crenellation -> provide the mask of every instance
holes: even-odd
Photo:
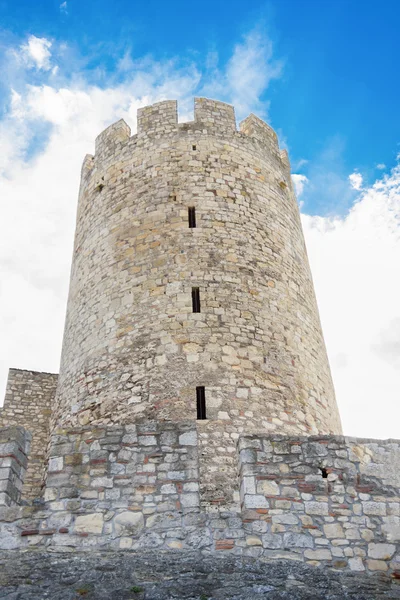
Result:
[[[95,159],[98,164],[111,157],[115,158],[115,154],[120,151],[122,146],[130,139],[131,133],[131,129],[123,119],[120,120],[106,128],[102,133],[98,135],[95,141]]]
[[[164,101],[138,109],[137,118],[137,133],[139,138],[142,136],[162,136],[177,131],[178,124],[177,101]]]
[[[94,161],[95,157],[94,156],[90,154],[86,154],[86,155],[83,161],[81,171],[81,176],[82,180],[85,179],[88,174],[93,170],[94,166]]]
[[[265,150],[265,152],[270,152],[274,155],[278,155],[281,159],[283,157],[280,153],[277,135],[273,129],[266,123],[254,114],[250,114],[247,118],[242,121],[239,126],[242,134],[250,136],[260,144]]]
[[[195,98],[194,111],[195,124],[205,127],[208,132],[212,132],[216,135],[230,134],[231,136],[236,130],[236,122],[234,108],[233,106],[226,103],[205,98]]]

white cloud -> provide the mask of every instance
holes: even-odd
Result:
[[[376,168],[380,170],[384,170],[386,169],[386,165],[384,163],[380,163],[376,165]]]
[[[51,54],[50,49],[52,45],[51,41],[45,38],[39,38],[31,34],[26,44],[21,45],[20,50],[20,56],[25,61],[28,66],[34,67],[45,71],[50,70],[51,66],[50,62]]]
[[[67,1],[65,1],[60,4],[60,12],[66,14],[68,14],[67,7]]]
[[[400,260],[400,166],[397,166],[389,176],[385,176],[363,192],[359,200],[345,217],[337,218],[302,216],[308,251],[329,355],[344,429],[346,434],[373,437],[399,437],[400,407],[399,399],[400,381],[399,357],[400,347],[400,280],[398,276]]]
[[[251,111],[265,117],[269,105],[268,101],[261,101],[261,97],[273,79],[281,78],[283,67],[282,61],[276,60],[273,55],[273,45],[270,39],[264,36],[259,31],[254,30],[246,36],[234,48],[233,53],[227,64],[226,68],[222,73],[218,68],[218,55],[214,53],[209,56],[209,78],[204,82],[202,92],[207,96],[226,99],[235,106],[236,116],[240,120],[248,116]]]
[[[309,182],[308,178],[304,175],[300,174],[292,174],[292,178],[297,198],[300,198],[304,190],[305,185]]]
[[[311,210],[318,215],[345,215],[357,199],[358,192],[349,185],[348,170],[343,160],[346,146],[345,138],[339,135],[326,140],[323,146],[316,156],[303,168],[308,180],[307,184],[304,188],[301,200],[306,211]],[[296,166],[296,170],[300,167]]]
[[[350,174],[348,178],[350,182],[351,187],[359,192],[362,188],[363,182],[363,178],[361,174],[357,172],[352,172],[354,173]]]
[[[0,405],[2,402],[6,376],[9,367],[23,368],[57,372],[58,370],[69,276],[80,169],[85,154],[94,152],[94,138],[109,124],[123,117],[135,132],[137,108],[164,99],[178,99],[181,119],[193,118],[193,96],[199,94],[200,70],[194,63],[183,67],[173,61],[157,62],[147,59],[131,62],[126,56],[118,74],[119,78],[129,62],[129,68],[121,83],[102,88],[86,83],[84,73],[76,73],[60,87],[49,83],[48,73],[44,73],[42,85],[22,85],[19,78],[17,88],[11,95],[10,111],[0,122],[0,136],[2,140],[2,151],[0,157],[0,304]],[[24,52],[28,52],[31,59],[36,56],[36,64],[44,68],[50,58],[49,45],[30,42]],[[42,124],[47,124],[49,137],[43,150],[27,160],[28,150]],[[229,89],[224,91],[223,99],[231,100]],[[44,55],[37,52],[37,47],[44,49]],[[256,53],[256,47],[252,41],[252,52]],[[258,67],[262,72],[264,65],[259,63]],[[201,85],[207,85],[207,79],[203,79]]]

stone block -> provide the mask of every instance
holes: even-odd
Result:
[[[312,560],[320,561],[321,560],[330,560],[332,559],[332,555],[330,550],[326,549],[322,549],[310,550],[306,549],[304,553],[305,558]]]
[[[342,525],[339,523],[328,523],[323,526],[324,533],[327,538],[344,538],[344,533]]]
[[[266,496],[275,495],[279,495],[280,493],[279,485],[274,481],[268,480],[257,481],[257,493],[260,494],[265,494]]]
[[[84,533],[101,534],[103,527],[104,519],[102,513],[92,513],[90,514],[78,515],[75,520],[74,527],[74,533]]]
[[[374,571],[382,571],[384,572],[388,570],[388,565],[385,561],[381,560],[367,559],[366,563],[369,570]]]
[[[305,511],[307,514],[314,515],[326,516],[329,514],[328,505],[327,503],[323,502],[306,501],[305,504]]]
[[[118,514],[114,517],[114,526],[117,536],[125,536],[136,535],[142,531],[144,527],[144,518],[142,512],[125,511]]]
[[[394,544],[380,543],[368,543],[368,557],[375,559],[390,560],[394,554],[396,550],[396,546]]]
[[[184,446],[186,445],[193,446],[197,446],[197,432],[194,430],[190,431],[188,431],[184,433],[179,436],[179,444]]]
[[[268,508],[269,504],[265,497],[261,495],[254,495],[246,494],[244,497],[244,504],[245,508]]]

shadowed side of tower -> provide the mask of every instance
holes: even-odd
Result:
[[[139,110],[137,134],[131,137],[129,128],[123,120],[109,127],[97,138],[95,157],[87,156],[83,165],[69,298],[59,381],[53,416],[53,426],[135,422],[149,420],[196,421],[200,440],[202,497],[204,503],[230,503],[236,484],[236,442],[240,433],[253,431],[291,434],[340,433],[341,429],[290,172],[287,154],[279,150],[275,131],[252,114],[236,129],[233,106],[199,97],[195,102],[194,122],[178,123],[176,101],[161,102]]]

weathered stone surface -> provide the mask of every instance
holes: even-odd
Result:
[[[334,435],[340,427],[286,152],[280,152],[275,132],[252,114],[237,132],[233,108],[217,101],[196,99],[194,122],[178,124],[176,102],[168,101],[138,110],[138,133],[131,137],[128,125],[121,120],[107,128],[96,140],[96,156],[84,158],[68,310],[58,391],[53,401],[56,376],[11,370],[1,421],[32,423],[36,437],[29,458],[18,437],[16,446],[5,429],[0,429],[0,518],[0,547],[57,550],[120,549],[199,550],[253,557],[288,558],[313,564],[327,560],[335,569],[380,571],[397,578],[400,564],[400,441],[361,440]],[[43,499],[32,494],[41,494],[49,429],[52,433]],[[198,419],[196,400],[205,400],[206,418]],[[9,506],[19,503],[24,479],[23,502],[16,512]]]
[[[142,420],[196,420],[196,387],[204,385],[208,419],[198,420],[198,434],[202,455],[202,501],[237,508],[235,449],[237,437],[243,430],[305,434],[340,433],[341,429],[311,278],[298,209],[286,153],[280,151],[277,136],[267,124],[251,114],[237,130],[233,107],[215,100],[196,98],[193,122],[178,123],[176,101],[164,101],[138,110],[138,134],[131,136],[129,127],[122,119],[97,136],[95,155],[86,157],[82,169],[76,234],[60,374],[52,419],[53,427],[136,422],[138,417]],[[309,449],[311,456],[322,457],[326,448],[317,444]],[[193,311],[192,290],[199,290],[200,310]],[[148,431],[139,444],[152,446],[156,440]],[[181,434],[188,440],[187,447],[195,445],[193,432]],[[196,226],[189,222],[189,209],[195,210]]]
[[[124,536],[130,535],[134,535],[138,533],[143,529],[144,525],[144,518],[142,513],[140,512],[125,511],[117,515],[114,520],[115,528],[117,534]]]
[[[88,533],[99,534],[102,532],[103,524],[103,515],[100,513],[94,513],[92,514],[80,515],[76,517],[74,529],[76,533]]]
[[[368,546],[368,556],[375,559],[389,560],[394,554],[396,550],[396,546],[394,544],[378,543],[370,543]]]
[[[155,552],[141,554],[127,550],[123,552],[90,552],[71,557],[70,553],[45,554],[38,552],[0,554],[0,596],[6,600],[75,600],[82,597],[88,600],[204,600],[253,600],[257,598],[268,600],[376,600],[395,600],[400,598],[400,587],[382,573],[377,576],[368,576],[362,573],[345,574],[306,565],[297,562],[276,560],[263,562],[250,558],[203,556],[197,553]]]
[[[40,495],[45,473],[46,454],[49,438],[49,424],[52,404],[58,379],[58,375],[15,369],[10,369],[8,377],[6,392],[3,406],[0,410],[0,427],[15,425],[25,428],[32,436],[30,451],[31,460],[28,461],[27,472],[24,477],[24,485],[22,491],[22,500],[32,500]]]
[[[344,533],[342,525],[339,523],[329,523],[323,526],[324,533],[327,538],[344,538]]]

